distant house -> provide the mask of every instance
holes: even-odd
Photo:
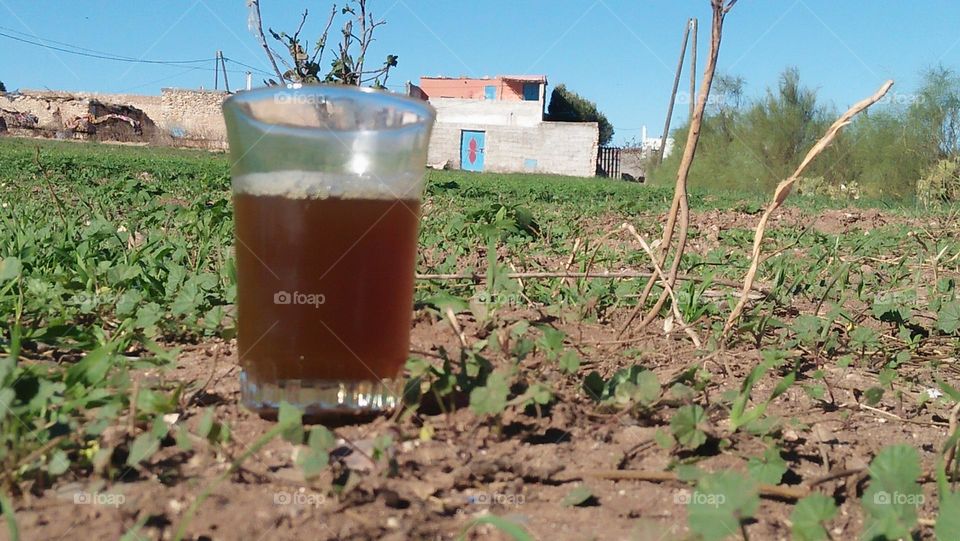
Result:
[[[504,75],[483,78],[421,77],[419,86],[408,82],[408,95],[429,101],[437,111],[437,118],[429,150],[428,162],[436,167],[441,165],[471,171],[516,172],[534,172],[582,176],[595,175],[598,143],[597,123],[561,122],[544,121],[547,79],[544,75]]]

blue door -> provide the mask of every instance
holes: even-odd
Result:
[[[485,99],[490,100],[496,100],[496,85],[486,85],[485,88]]]
[[[461,169],[468,171],[483,171],[484,165],[484,152],[485,132],[479,131],[463,130],[461,141]]]

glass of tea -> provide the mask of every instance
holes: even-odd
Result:
[[[240,363],[242,403],[251,409],[270,416],[284,400],[314,415],[368,413],[394,408],[401,399],[397,379],[407,358],[412,311],[420,200],[423,188],[427,150],[435,113],[427,102],[385,92],[346,86],[318,85],[295,88],[271,87],[238,93],[223,102],[228,137],[235,217],[238,349]]]

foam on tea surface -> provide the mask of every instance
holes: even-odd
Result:
[[[283,170],[267,173],[255,173],[232,177],[234,192],[260,196],[276,196],[294,199],[322,199],[331,198],[354,199],[419,199],[423,184],[423,173],[399,175],[385,177],[370,175],[353,175],[331,174],[298,170]]]

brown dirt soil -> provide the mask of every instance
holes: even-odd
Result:
[[[607,479],[613,471],[663,472],[674,462],[691,459],[690,452],[662,450],[653,440],[658,429],[669,429],[669,416],[658,410],[641,415],[600,409],[568,378],[557,391],[558,401],[539,415],[514,408],[506,410],[499,425],[480,418],[464,406],[445,414],[424,404],[416,414],[334,427],[340,446],[333,454],[333,467],[308,483],[294,463],[294,446],[276,438],[215,488],[186,531],[188,539],[232,540],[287,539],[454,539],[472,519],[492,512],[521,524],[537,539],[609,539],[668,540],[689,538],[684,501],[689,489],[684,483]],[[213,407],[218,420],[229,424],[232,438],[221,450],[199,440],[186,452],[171,443],[130,475],[108,485],[78,478],[23,496],[15,506],[23,539],[116,539],[141,520],[141,539],[169,539],[198,495],[227,470],[229,463],[273,425],[238,405],[238,367],[234,342],[184,344],[174,366],[139,373],[137,377],[185,383],[185,413],[176,421],[194,429],[204,406]],[[850,539],[864,527],[858,500],[865,486],[864,468],[881,447],[901,441],[918,447],[928,472],[947,433],[947,412],[916,406],[917,400],[885,400],[871,409],[860,404],[863,391],[876,385],[875,372],[827,364],[823,367],[832,395],[816,401],[803,391],[801,380],[770,406],[768,414],[783,419],[784,456],[790,467],[782,483],[798,489],[831,472],[856,469],[856,473],[823,483],[821,489],[842,503],[830,531],[834,539]],[[619,341],[616,332],[628,314],[622,309],[612,314],[608,323],[562,323],[533,309],[512,309],[500,314],[502,321],[526,320],[551,324],[564,331],[583,358],[582,375],[594,369],[605,376],[638,361],[667,381],[701,358],[681,331],[665,336],[658,325]],[[760,355],[750,344],[740,344],[702,362],[713,381],[701,403],[711,403],[728,391],[735,390]],[[411,351],[434,362],[442,347],[456,360],[460,342],[448,322],[427,311],[419,311],[413,325]],[[700,469],[745,472],[747,459],[765,451],[760,439],[733,434],[729,447],[713,441],[700,450]],[[776,498],[764,498],[757,514],[745,527],[751,540],[789,539],[789,505]],[[838,233],[851,226],[872,227],[891,219],[873,211],[859,211],[859,219],[850,222],[846,211],[828,211],[816,223]],[[693,223],[751,228],[758,217],[730,212],[696,214]],[[374,437],[389,434],[395,442],[394,465],[368,460]],[[584,506],[563,506],[563,499],[579,484],[587,484],[594,495]],[[458,317],[469,343],[492,335],[468,315]],[[916,370],[907,398],[935,385],[930,370]],[[720,406],[708,408],[713,434],[723,433],[727,412]],[[507,539],[492,527],[481,524],[470,531],[469,539]],[[546,360],[539,352],[521,361],[521,371],[543,368]],[[928,503],[918,511],[921,517],[933,516],[932,482],[924,483]],[[788,209],[777,223],[808,223],[809,218]],[[75,505],[77,494],[99,494],[100,504]],[[756,388],[757,395],[768,395],[776,381],[765,377]],[[335,480],[339,486],[349,476],[341,493],[330,490]]]

